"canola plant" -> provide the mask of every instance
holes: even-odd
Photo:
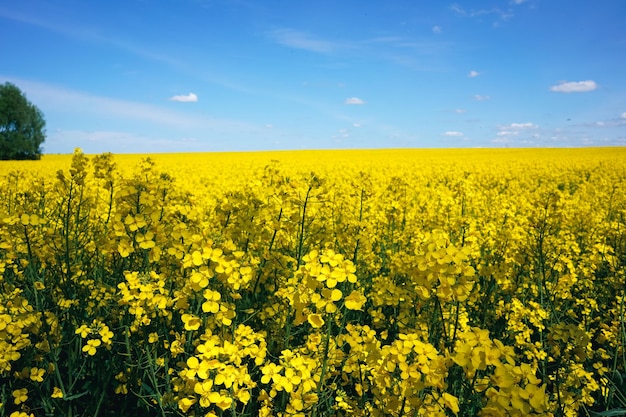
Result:
[[[40,162],[0,162],[0,416],[413,416],[540,416],[621,415],[626,409],[626,148],[597,149],[328,151],[150,155],[84,155],[78,148],[72,156],[45,156]]]

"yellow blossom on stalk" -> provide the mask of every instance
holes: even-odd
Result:
[[[208,273],[204,273],[200,271],[193,271],[190,277],[190,283],[191,283],[194,290],[198,291],[208,286],[209,282],[209,275]]]
[[[24,388],[21,389],[13,390],[12,395],[14,399],[14,404],[17,405],[21,404],[27,401],[28,399],[28,389]]]
[[[114,333],[110,330],[108,326],[104,325],[99,329],[98,333],[101,337],[102,342],[107,346],[111,344],[111,340],[114,335]]]
[[[221,293],[207,289],[203,292],[203,296],[206,301],[202,304],[202,308],[203,312],[217,314],[220,310],[220,306],[219,302],[221,299]]]
[[[329,298],[333,301],[338,301],[342,298],[343,294],[342,294],[341,290],[335,288],[331,291],[330,296]]]
[[[91,330],[87,325],[83,324],[83,325],[76,329],[75,334],[79,334],[81,337],[82,338],[86,338],[91,332]]]
[[[45,374],[45,371],[46,370],[34,367],[30,369],[30,378],[32,381],[39,382],[43,382],[43,378]]]
[[[527,401],[533,409],[537,412],[545,412],[547,409],[547,405],[548,399],[545,393],[545,385],[539,387],[535,385],[531,384],[527,384],[523,390],[519,392],[520,397]]]
[[[190,331],[198,330],[201,326],[202,322],[199,317],[196,316],[192,314],[183,314],[181,318],[184,324],[184,326],[185,330]]]
[[[458,400],[458,398],[446,392],[444,392],[441,397],[441,401],[445,407],[446,407],[451,410],[454,414],[458,414],[460,410]]]
[[[267,384],[271,381],[275,382],[275,383],[279,381],[281,376],[280,373],[283,367],[274,363],[270,363],[262,368],[262,372],[263,376],[261,378],[261,383]]]
[[[81,350],[91,356],[95,355],[98,347],[102,344],[100,339],[91,339],[93,340],[88,340],[86,345]]]
[[[291,392],[294,390],[294,386],[299,384],[302,380],[296,371],[292,368],[286,368],[283,377],[282,375],[277,384],[276,384],[278,389],[281,389],[287,392]]]
[[[310,325],[314,328],[319,328],[323,326],[325,322],[321,315],[319,314],[310,314],[306,317]]]
[[[62,390],[58,387],[54,386],[56,387],[53,387],[53,391],[51,395],[51,398],[56,398],[58,399],[63,398],[63,394]]]
[[[183,413],[187,413],[187,412],[191,406],[197,402],[198,401],[194,398],[188,398],[187,397],[180,399],[178,402],[178,407]]]
[[[204,360],[201,362],[197,357],[193,356],[188,358],[186,362],[188,368],[185,373],[185,377],[192,378],[197,375],[201,379],[206,380],[209,376],[209,371],[214,368],[212,361]]]
[[[362,310],[363,305],[367,302],[367,299],[360,291],[354,290],[345,298],[344,302],[347,309],[352,310]]]

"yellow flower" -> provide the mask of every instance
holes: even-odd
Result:
[[[127,384],[119,384],[115,389],[115,393],[118,394],[124,395],[128,394],[128,391]]]
[[[194,398],[188,398],[187,397],[180,399],[178,402],[178,407],[183,413],[187,413],[188,409],[194,404],[198,401]]]
[[[337,301],[341,299],[343,295],[341,291],[338,289],[333,289],[331,293],[330,299],[333,301]]]
[[[53,392],[51,396],[53,398],[63,398],[63,394],[62,390],[58,387],[55,386],[53,389]]]
[[[14,398],[14,404],[17,405],[21,404],[28,400],[28,390],[25,388],[21,388],[23,389],[18,389],[13,391],[12,394]]]
[[[207,275],[201,272],[196,271],[191,274],[190,281],[194,290],[199,290],[206,287],[209,283],[209,279]]]
[[[97,347],[101,345],[101,340],[99,339],[95,339],[91,340],[88,340],[86,345],[81,350],[91,356],[95,355],[96,351],[97,351]]]
[[[347,309],[352,310],[361,310],[364,304],[366,303],[367,299],[361,292],[354,290],[345,299],[345,305]]]
[[[458,398],[446,392],[445,391],[442,395],[441,399],[444,405],[451,410],[454,414],[458,414],[460,410],[458,402]]]
[[[190,331],[194,331],[199,329],[202,323],[199,317],[196,316],[192,314],[183,314],[181,318],[184,324],[184,329]]]
[[[114,333],[110,330],[108,326],[104,325],[99,331],[99,335],[100,335],[102,340],[105,344],[109,345],[111,341],[111,339],[114,335]]]
[[[281,377],[277,385],[283,389],[287,392],[292,392],[295,385],[299,385],[302,381],[301,377],[299,376],[293,368],[286,368],[285,371],[285,375]],[[281,388],[276,388],[279,389]]]
[[[207,300],[202,304],[202,308],[203,312],[217,314],[220,310],[220,306],[219,302],[221,298],[221,294],[219,292],[206,289],[203,293],[203,297]]]
[[[308,321],[310,325],[314,328],[319,328],[324,325],[325,321],[324,320],[320,314],[309,314],[307,318]]]
[[[545,385],[540,388],[535,385],[529,384],[518,394],[523,398],[528,401],[533,408],[538,412],[545,412],[547,403],[547,398],[545,394]]]
[[[81,338],[86,338],[91,332],[91,330],[87,325],[83,324],[77,330],[76,328],[75,334],[80,334]]]
[[[43,382],[43,377],[45,374],[45,370],[34,367],[30,369],[30,378],[32,381],[39,382]]]
[[[265,384],[269,383],[271,381],[276,382],[280,380],[280,371],[282,370],[282,366],[270,363],[265,366],[262,369],[263,376],[261,378],[261,382]]]

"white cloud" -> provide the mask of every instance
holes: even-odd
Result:
[[[353,123],[352,126],[356,128],[357,128],[361,127],[361,124],[357,123]]]
[[[432,28],[433,33],[438,34],[442,33],[442,28],[440,26],[436,25]]]
[[[486,101],[492,99],[490,98],[492,97],[488,96],[479,95],[478,94],[474,96],[474,99],[477,101]]]
[[[626,126],[626,111],[618,117],[604,120],[594,121],[596,122],[585,123],[579,124],[579,126],[590,127],[598,127],[602,128],[606,127],[608,128],[620,126]]]
[[[211,131],[234,133],[260,131],[260,126],[242,121],[212,118],[207,115],[191,115],[163,107],[145,103],[100,96],[49,84],[9,77],[5,77],[0,74],[0,82],[8,81],[18,85],[39,108],[46,113],[48,109],[60,114],[56,117],[70,117],[79,120],[115,120],[115,122],[131,121],[136,125],[148,123],[140,126],[159,126],[175,128],[181,131],[187,131],[197,129],[202,132]]]
[[[270,32],[269,35],[276,43],[293,48],[307,50],[312,52],[325,53],[331,52],[333,50],[338,46],[332,42],[317,38],[310,34],[303,32],[287,28],[282,29],[278,29]]]
[[[466,11],[459,5],[455,3],[450,6],[449,5],[449,9],[459,14],[464,15],[466,14]]]
[[[525,122],[527,123],[512,123],[508,126],[511,127],[509,128],[518,129],[537,128],[538,126],[530,122]]]
[[[132,153],[141,152],[146,149],[150,149],[150,152],[169,152],[198,151],[203,149],[203,143],[192,137],[183,137],[179,139],[167,139],[160,137],[151,137],[123,131],[99,131],[67,130],[57,129],[50,134],[46,142],[52,148],[58,150],[70,150],[80,145],[84,152],[90,154],[96,154],[116,150],[116,152]]]
[[[592,80],[584,80],[586,81],[570,82],[563,81],[556,85],[550,87],[550,90],[554,92],[566,93],[581,92],[587,92],[595,90],[597,88],[597,84]]]
[[[480,73],[476,71],[473,70],[469,72],[468,77],[471,78],[478,77],[476,76],[480,75]]]
[[[170,97],[171,102],[172,101],[181,102],[197,102],[199,97],[195,94],[190,92],[188,95],[177,95]]]
[[[522,136],[522,138],[527,138],[531,137],[536,140],[539,136],[535,133],[532,133],[532,131],[539,128],[539,126],[533,123],[529,122],[524,122],[522,123],[512,123],[508,125],[503,125],[498,127],[499,131],[495,134],[500,138],[508,138]]]
[[[519,5],[524,3],[528,0],[513,0],[513,2],[515,5]]]
[[[465,109],[455,109],[455,113],[459,114],[463,114],[467,112],[467,110]]]
[[[460,137],[464,136],[462,132],[454,131],[447,131],[442,134],[442,135],[450,137]]]
[[[498,17],[500,20],[505,21],[509,19],[514,16],[510,8],[502,9],[498,7],[494,7],[489,9],[469,9],[469,11],[465,9],[461,6],[455,3],[450,6],[449,5],[449,9],[461,16],[467,16],[472,18],[477,17],[494,15]],[[494,26],[499,26],[499,21],[494,22]]]
[[[351,98],[347,98],[344,102],[344,104],[351,105],[361,105],[365,104],[365,101],[359,98],[353,97]]]

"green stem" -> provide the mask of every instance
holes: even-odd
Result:
[[[309,186],[304,200],[303,207],[302,216],[300,224],[299,239],[297,253],[297,269],[301,265],[301,261],[303,254],[302,254],[304,242],[304,235],[306,219],[306,212],[310,194],[312,190],[312,186]]]
[[[328,365],[328,359],[330,340],[330,336],[332,328],[332,320],[329,318],[327,321],[327,329],[324,342],[324,353],[319,383],[317,387],[316,393],[318,400],[318,406],[315,407],[313,411],[312,417],[315,417],[317,414],[319,403],[319,398],[322,386],[324,384],[324,380]]]

